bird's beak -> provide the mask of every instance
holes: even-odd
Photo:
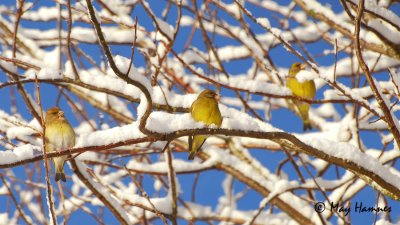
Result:
[[[304,64],[301,64],[300,68],[302,69],[300,70],[303,70],[307,68],[307,64],[306,63],[302,63]]]
[[[215,93],[215,98],[218,102],[220,100],[221,96],[221,95],[217,93],[216,95]]]
[[[59,118],[63,118],[64,116],[64,112],[63,111],[59,111],[58,114]]]

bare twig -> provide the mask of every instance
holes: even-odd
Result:
[[[396,125],[397,121],[397,118],[392,118],[395,117],[390,111],[383,98],[379,92],[376,84],[372,76],[368,67],[363,58],[361,49],[360,40],[361,18],[363,14],[364,8],[364,0],[360,0],[358,8],[357,15],[355,19],[355,32],[354,36],[355,42],[355,49],[358,60],[361,67],[371,88],[384,115],[384,119],[387,124],[390,131],[393,135],[396,142],[399,147],[400,145],[400,134],[399,129]]]
[[[40,88],[36,78],[36,88],[38,100],[39,108],[40,106],[40,111],[41,115],[40,116],[41,120],[40,120],[43,131],[42,134],[43,155],[45,170],[46,178],[45,176],[46,184],[46,188],[48,205],[51,217],[50,219],[51,219],[53,224],[56,225],[57,223],[56,215],[54,209],[54,204],[52,192],[52,187],[50,183],[49,172],[49,164],[47,156],[47,150],[46,141],[47,143],[46,136],[46,127],[43,112],[41,101]]]

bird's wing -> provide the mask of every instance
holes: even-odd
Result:
[[[298,96],[305,98],[312,99],[315,97],[316,91],[315,85],[314,81],[311,80],[305,81],[302,83],[301,83],[295,78],[288,78],[287,81],[287,87],[292,91],[293,95]]]
[[[191,149],[189,150],[194,151],[196,152],[200,150],[202,146],[205,142],[205,141],[208,136],[204,135],[197,135],[193,137],[193,144]]]
[[[314,81],[310,80],[309,81],[305,81],[302,86],[303,86],[303,97],[310,99],[314,99],[314,98],[316,94],[316,89]]]
[[[303,92],[303,90],[300,83],[298,82],[296,78],[288,78],[287,81],[287,87],[292,91],[293,95],[298,96],[302,96]]]
[[[75,144],[75,134],[72,127],[67,123],[65,122],[63,123],[62,124],[62,136],[63,142],[62,147],[65,148],[69,148],[74,146]]]
[[[220,127],[222,123],[222,117],[218,107],[218,102],[215,101],[212,105],[212,108],[211,113],[209,119],[209,124],[214,124],[218,127]]]
[[[207,123],[209,119],[211,111],[210,108],[209,104],[209,100],[205,98],[199,98],[192,104],[191,113],[194,120],[202,122],[208,125]]]

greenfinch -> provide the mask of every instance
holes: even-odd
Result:
[[[192,104],[190,110],[192,118],[197,121],[202,122],[208,126],[214,123],[218,127],[220,127],[222,123],[222,117],[218,106],[218,102],[216,98],[216,93],[210,90],[205,90],[200,93],[198,97]],[[200,149],[208,136],[204,135],[197,135],[188,137],[189,149],[190,153],[188,159],[193,160],[196,154]]]
[[[291,66],[286,82],[287,87],[291,90],[294,96],[310,99],[313,100],[316,94],[316,89],[315,84],[313,80],[307,80],[303,82],[299,82],[295,76],[302,70],[304,70],[306,65],[296,62]],[[303,130],[305,131],[309,129],[312,130],[311,124],[309,118],[309,112],[310,104],[306,102],[298,100],[293,100],[294,103],[298,110],[301,117],[303,121]]]
[[[53,107],[47,111],[45,119],[45,138],[46,152],[51,153],[49,152],[60,151],[73,147],[75,144],[75,133],[73,129],[65,117],[64,112],[57,107]],[[52,159],[56,172],[55,181],[57,182],[61,180],[66,183],[66,178],[64,172],[64,165],[65,161],[68,156],[64,155],[65,156],[53,157]]]

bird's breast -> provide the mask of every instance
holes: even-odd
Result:
[[[51,125],[46,127],[46,133],[45,133],[47,144],[53,148],[48,150],[60,150],[72,147],[75,145],[75,136],[73,131],[71,127],[67,124],[68,125],[62,124],[54,124],[56,125]]]

